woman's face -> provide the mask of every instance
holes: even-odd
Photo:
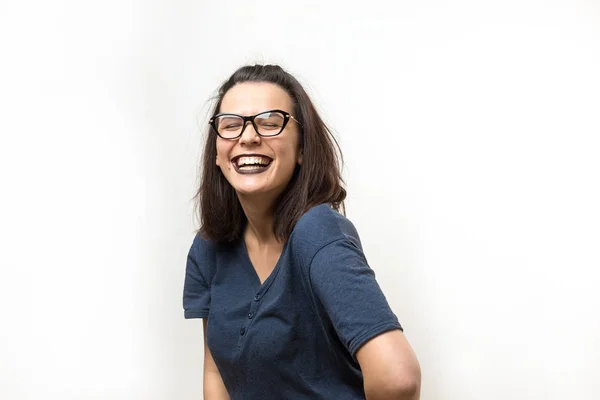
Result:
[[[248,122],[242,136],[237,139],[224,139],[217,136],[216,143],[217,158],[216,163],[220,168],[225,177],[240,196],[272,194],[272,199],[281,194],[289,182],[297,165],[302,163],[302,155],[299,144],[299,126],[297,122],[290,119],[284,129],[279,135],[271,137],[262,137],[258,135],[252,124]],[[255,115],[265,111],[277,109],[285,111],[293,116],[293,103],[287,92],[276,84],[261,82],[239,83],[227,91],[223,98],[219,113],[229,113],[245,116]]]

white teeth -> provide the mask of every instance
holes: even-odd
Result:
[[[268,164],[270,160],[269,159],[265,157],[255,156],[243,156],[238,158],[237,162],[237,166],[240,167],[251,165],[255,165],[259,164],[262,165],[266,165]]]
[[[247,170],[258,170],[263,168],[263,166],[253,165],[250,165],[246,166],[240,167],[240,169]]]

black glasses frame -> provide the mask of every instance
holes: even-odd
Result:
[[[279,109],[274,109],[261,112],[255,115],[249,116],[242,116],[237,114],[229,113],[220,113],[215,115],[209,120],[209,124],[214,130],[217,134],[220,137],[227,140],[235,140],[241,137],[247,126],[247,122],[250,121],[252,124],[256,133],[262,137],[273,137],[279,135],[285,128],[290,119],[295,121],[297,123],[302,127],[302,124],[293,116],[287,112]],[[280,113],[284,116],[284,120],[282,124],[281,130],[275,134],[264,135],[260,133],[258,128],[255,122],[255,118],[260,115],[271,112],[276,112]],[[223,137],[219,132],[216,123],[216,119],[223,116],[234,116],[243,119],[243,124],[241,132],[237,136],[233,137]]]

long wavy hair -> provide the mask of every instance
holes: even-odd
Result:
[[[212,116],[220,112],[221,103],[226,92],[237,84],[245,82],[267,82],[275,84],[284,89],[290,96],[294,105],[294,116],[301,122],[300,143],[303,154],[302,164],[297,166],[289,183],[277,201],[275,208],[273,229],[276,236],[283,242],[287,241],[296,223],[307,210],[317,205],[326,203],[345,215],[344,201],[347,196],[340,170],[343,159],[340,147],[329,129],[322,120],[309,96],[297,79],[278,65],[247,65],[238,69],[219,88]],[[208,126],[201,168],[201,181],[194,197],[196,214],[200,221],[200,228],[196,231],[206,239],[224,243],[230,243],[242,237],[247,220],[235,191],[215,163],[217,133]]]

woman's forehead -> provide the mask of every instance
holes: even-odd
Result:
[[[292,112],[291,108],[292,104],[291,98],[285,90],[276,84],[265,82],[243,82],[235,85],[224,95],[219,112],[222,113],[226,112],[244,115],[253,115],[267,110],[276,109]]]

